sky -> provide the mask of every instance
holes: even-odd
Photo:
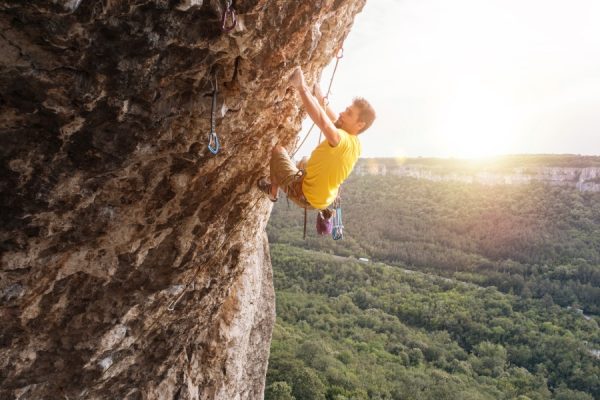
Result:
[[[356,16],[353,27],[344,44],[344,55],[338,67],[329,101],[335,111],[341,111],[357,96],[365,97],[375,108],[378,117],[372,127],[361,136],[362,157],[445,157],[474,158],[505,154],[562,153],[600,155],[600,0],[452,0],[368,0],[362,12]],[[308,155],[317,142],[318,133],[316,129],[298,154]],[[333,68],[333,62],[323,72],[321,86],[326,91]],[[305,121],[302,138],[311,124]]]

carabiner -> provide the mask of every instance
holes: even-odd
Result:
[[[232,2],[229,0],[226,3],[226,7],[222,14],[221,25],[222,32],[227,33],[232,31],[236,27],[237,23],[237,18],[235,10],[232,6]],[[227,27],[227,22],[228,18],[232,23]]]
[[[215,155],[217,154],[220,148],[220,144],[216,132],[211,131],[208,136],[209,139],[208,148],[211,153]]]

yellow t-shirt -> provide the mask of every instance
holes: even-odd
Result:
[[[326,139],[316,147],[306,165],[306,171],[302,186],[302,190],[307,201],[316,209],[323,209],[330,205],[335,200],[340,185],[348,177],[361,153],[361,147],[359,139],[356,135],[351,135],[342,129],[338,129],[340,140],[337,146],[332,147]]]

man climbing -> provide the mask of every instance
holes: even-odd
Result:
[[[271,201],[277,201],[278,190],[280,186],[291,200],[303,208],[325,209],[335,200],[340,186],[351,172],[361,152],[361,147],[358,135],[370,127],[375,118],[375,111],[364,98],[355,98],[352,104],[337,116],[327,104],[317,84],[313,95],[307,85],[301,67],[296,67],[288,83],[299,92],[302,102],[309,116],[323,133],[326,139],[317,146],[306,163],[296,166],[284,148],[278,145],[273,149],[270,164],[270,182],[263,178],[258,183],[259,188],[268,195]]]

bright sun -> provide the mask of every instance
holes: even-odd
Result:
[[[516,109],[494,93],[486,92],[483,88],[469,87],[448,97],[438,121],[438,129],[442,136],[441,150],[446,156],[462,158],[479,158],[505,154],[511,151],[517,138],[517,129],[518,121]]]

